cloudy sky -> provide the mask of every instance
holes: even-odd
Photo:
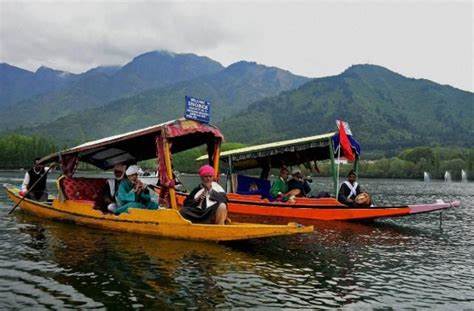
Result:
[[[115,1],[63,2],[47,1],[7,2],[0,0],[0,61],[33,70],[42,65],[78,73],[98,65],[124,64],[136,55],[151,50],[164,49],[177,52],[190,52],[211,57],[225,65],[241,60],[249,60],[286,69],[298,74],[314,77],[338,74],[352,64],[368,63],[381,65],[410,77],[424,78],[470,91],[474,91],[473,78],[473,1],[465,1],[304,1],[184,1],[172,2],[150,1]]]

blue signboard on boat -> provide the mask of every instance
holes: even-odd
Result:
[[[185,114],[185,118],[188,119],[197,121],[205,123],[210,123],[210,102],[188,96],[185,96],[186,105]]]

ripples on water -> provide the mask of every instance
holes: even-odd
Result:
[[[223,245],[169,240],[96,230],[48,221],[18,211],[8,217],[9,203],[4,192],[0,193],[0,309],[43,307],[56,309],[71,308],[196,308],[200,309],[242,307],[332,308],[365,309],[393,307],[397,308],[474,309],[474,184],[423,183],[414,181],[364,180],[364,184],[380,203],[399,204],[409,202],[430,202],[440,198],[445,200],[462,199],[461,208],[443,213],[443,224],[440,230],[438,213],[380,221],[370,224],[334,222],[316,222],[315,234],[228,244]],[[19,183],[10,177],[0,177],[0,183],[6,182]]]

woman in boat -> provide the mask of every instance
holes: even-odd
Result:
[[[356,205],[355,202],[355,198],[362,192],[356,180],[357,180],[357,176],[356,171],[352,170],[348,173],[347,178],[348,180],[343,182],[340,187],[339,193],[338,196],[338,201],[348,206],[353,207]]]
[[[194,223],[213,223],[223,225],[225,224],[227,217],[227,204],[228,200],[225,191],[217,182],[213,181],[215,173],[213,166],[205,165],[199,169],[199,173],[201,180],[201,184],[194,189],[186,198],[180,211],[181,215]]]
[[[270,190],[270,195],[272,200],[276,201],[287,202],[294,202],[294,198],[301,193],[300,189],[289,190],[287,181],[288,179],[289,171],[286,166],[282,166],[280,170],[280,174],[278,179],[274,181]]]
[[[158,208],[158,204],[152,201],[149,191],[143,183],[138,179],[138,175],[139,169],[137,165],[131,165],[126,171],[127,178],[123,179],[120,183],[118,191],[116,195],[116,199],[117,207],[114,213],[119,214],[125,212],[130,208],[153,209],[153,210]]]

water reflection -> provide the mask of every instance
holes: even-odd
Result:
[[[251,269],[254,261],[250,254],[233,250],[229,247],[211,243],[166,240],[143,236],[94,230],[49,222],[43,222],[21,229],[21,232],[29,235],[31,240],[25,244],[41,249],[41,259],[47,253],[47,260],[53,262],[66,271],[74,271],[74,273],[61,274],[55,279],[59,282],[73,284],[76,290],[107,305],[118,301],[131,307],[135,306],[135,300],[148,307],[177,303],[187,305],[198,302],[202,307],[213,306],[225,302],[224,295],[216,277],[227,273],[230,266],[234,272]],[[35,223],[34,217],[25,214],[18,216],[20,222]],[[29,256],[29,260],[36,259]]]

